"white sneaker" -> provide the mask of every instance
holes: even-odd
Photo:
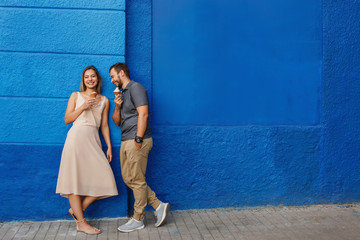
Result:
[[[133,218],[131,218],[127,223],[118,227],[118,231],[123,232],[131,232],[136,230],[143,229],[145,227],[143,221],[144,220],[139,221]]]
[[[170,207],[169,203],[165,203],[161,202],[158,208],[155,212],[155,214],[157,218],[157,220],[155,224],[155,227],[160,227],[166,220],[168,214],[169,208]]]

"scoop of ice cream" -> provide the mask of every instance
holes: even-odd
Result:
[[[117,88],[113,91],[116,96],[120,94],[121,91],[120,91],[118,87],[115,87]]]
[[[97,94],[97,92],[93,92],[90,94],[90,98],[96,98]]]

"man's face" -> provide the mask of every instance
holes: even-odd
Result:
[[[122,82],[120,78],[120,74],[121,70],[119,73],[116,72],[114,68],[110,70],[111,83],[115,84],[117,87],[121,88],[122,86]]]

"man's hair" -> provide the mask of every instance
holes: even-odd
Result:
[[[113,65],[112,65],[109,70],[110,73],[111,69],[113,69],[118,73],[122,70],[123,70],[125,74],[129,79],[130,77],[130,71],[126,64],[124,63],[117,63]]]

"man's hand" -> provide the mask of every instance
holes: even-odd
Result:
[[[116,96],[114,100],[115,104],[115,107],[114,112],[112,116],[113,122],[114,120],[115,125],[119,126],[121,122],[121,116],[120,109],[123,102],[123,101],[120,97],[120,95]]]
[[[120,108],[123,102],[123,101],[120,97],[120,95],[119,95],[115,97],[114,101],[116,105],[116,106]]]
[[[134,140],[135,145],[138,150],[140,150],[142,146],[142,143],[138,143]]]

